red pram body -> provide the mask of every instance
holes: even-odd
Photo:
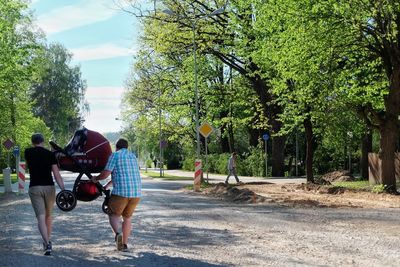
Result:
[[[109,157],[112,152],[109,141],[103,136],[100,133],[84,128],[75,132],[74,136],[67,145],[64,150],[67,154],[60,152],[55,152],[59,163],[60,169],[75,172],[85,171],[91,173],[97,173],[102,171],[106,165]]]
[[[107,163],[108,159],[112,152],[109,141],[103,136],[97,132],[83,128],[76,131],[73,137],[64,149],[63,149],[53,142],[50,142],[58,162],[60,169],[63,170],[79,173],[79,174],[74,183],[73,189],[72,191],[64,190],[58,193],[56,199],[56,203],[59,208],[64,211],[69,211],[75,208],[76,204],[76,200],[86,201],[90,201],[94,200],[104,193],[106,197],[103,203],[102,208],[105,213],[107,213],[108,206],[108,202],[110,195],[110,190],[106,190],[100,183],[94,183],[90,181],[91,173],[99,173],[104,169]],[[89,180],[80,180],[85,174]]]

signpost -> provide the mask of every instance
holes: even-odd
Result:
[[[268,162],[267,164],[268,158],[267,143],[267,142],[269,138],[269,134],[267,133],[266,132],[263,136],[263,140],[265,141],[265,159],[266,173],[266,177],[268,177]]]
[[[160,177],[163,177],[164,175],[164,171],[163,167],[164,163],[163,160],[164,162],[164,150],[167,146],[167,144],[168,144],[166,140],[161,140],[159,146],[160,144],[160,161],[159,165],[160,163],[159,169],[160,173]]]
[[[204,136],[205,140],[205,148],[206,160],[207,172],[206,177],[207,183],[209,182],[208,175],[208,141],[207,139],[208,137],[214,130],[211,125],[206,122],[204,122],[198,129],[200,133]]]
[[[3,169],[3,175],[5,192],[12,192],[11,182],[11,178],[10,159],[10,150],[14,145],[14,143],[9,139],[7,139],[4,143],[3,141],[3,146],[8,150],[7,157],[7,168]]]
[[[15,159],[16,173],[18,173],[18,170],[19,166],[18,168],[20,161],[20,147],[16,145],[17,146],[14,146],[13,150],[13,154]]]

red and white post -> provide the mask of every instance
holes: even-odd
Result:
[[[25,175],[26,163],[24,162],[19,162],[18,175],[18,185],[19,193],[25,193],[25,189],[24,191],[25,185]]]
[[[196,159],[195,164],[194,182],[194,191],[200,191],[201,182],[202,174],[202,163],[201,159]]]

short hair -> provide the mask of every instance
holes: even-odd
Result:
[[[42,134],[40,133],[35,133],[31,136],[31,140],[32,144],[33,144],[37,145],[42,143],[44,142],[44,138]]]
[[[119,149],[125,148],[126,150],[128,147],[128,141],[125,139],[121,138],[117,141],[116,146],[116,148]]]
[[[238,154],[236,152],[232,152],[232,155],[235,156]]]

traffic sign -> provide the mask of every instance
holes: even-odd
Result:
[[[13,154],[15,157],[19,156],[20,152],[20,150],[19,146],[14,146],[13,153]]]
[[[267,133],[266,132],[263,136],[263,140],[267,141],[269,138],[269,134]]]
[[[199,128],[199,131],[206,139],[214,130],[211,125],[206,122],[204,122]]]
[[[8,150],[10,150],[14,145],[14,143],[9,139],[7,139],[4,143],[3,141],[3,146]]]
[[[167,147],[167,141],[163,140],[161,140],[160,143],[160,147],[163,148]]]

